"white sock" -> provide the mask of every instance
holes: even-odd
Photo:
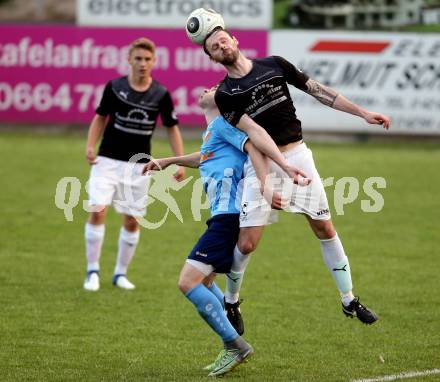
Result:
[[[226,286],[224,296],[225,294],[225,301],[228,303],[236,303],[239,298],[239,293],[242,284],[244,273],[248,264],[250,260],[250,255],[243,255],[236,245],[234,251],[234,255],[233,262],[231,268],[231,272],[226,275]]]
[[[118,253],[116,266],[114,272],[115,275],[124,274],[124,276],[127,272],[127,269],[134,255],[139,239],[140,235],[140,231],[138,230],[134,232],[127,231],[124,227],[121,227],[119,239],[118,244]]]
[[[102,244],[104,239],[105,231],[105,224],[98,225],[94,225],[86,222],[85,229],[86,257],[87,259],[87,272],[94,271],[99,271],[99,261],[101,253]]]
[[[355,297],[351,291],[346,294],[341,293],[341,300],[344,305],[344,306],[348,306]]]
[[[239,251],[237,244],[234,249],[233,258],[233,262],[231,267],[231,271],[238,272],[245,272],[245,271],[250,260],[250,254],[245,255],[241,253],[240,249]]]
[[[354,297],[352,291],[353,286],[352,285],[350,265],[347,257],[345,254],[342,244],[337,234],[333,238],[325,240],[320,240],[321,248],[324,261],[335,281],[338,289],[341,295],[341,299],[346,306]]]

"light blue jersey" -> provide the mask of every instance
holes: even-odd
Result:
[[[245,133],[229,124],[222,116],[218,116],[209,124],[203,136],[203,143],[200,150],[201,156],[199,169],[203,180],[205,192],[206,192],[211,205],[211,216],[222,214],[236,214],[240,213],[241,198],[241,188],[239,184],[243,177],[243,167],[248,155],[244,153],[244,145],[248,138]]]

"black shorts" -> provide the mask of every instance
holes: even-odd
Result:
[[[233,259],[233,251],[238,239],[239,231],[239,214],[221,214],[210,218],[206,223],[208,228],[200,238],[187,258],[194,260],[213,266],[216,273],[229,273]]]

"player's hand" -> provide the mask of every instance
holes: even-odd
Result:
[[[274,191],[273,190],[270,186],[265,186],[264,190],[262,190],[265,200],[270,204],[273,209],[280,210],[284,209],[287,205],[287,199],[282,197],[281,193]]]
[[[289,165],[286,172],[293,181],[294,183],[299,185],[300,186],[306,186],[310,184],[312,180],[309,178],[307,176],[303,171],[299,169],[294,166]]]
[[[160,159],[156,159],[152,158],[144,167],[142,171],[143,176],[144,175],[149,172],[152,171],[158,171],[163,170],[169,166],[171,164],[167,158]]]
[[[92,165],[96,164],[97,162],[95,154],[94,149],[93,147],[87,147],[86,152],[86,158],[89,164]]]
[[[174,175],[174,177],[176,181],[180,181],[184,179],[185,173],[185,168],[181,166],[178,166],[178,168]]]
[[[273,192],[271,206],[273,209],[280,210],[284,209],[287,205],[287,201],[286,199],[282,197],[281,193],[277,192]]]
[[[379,113],[371,112],[367,112],[367,113],[364,118],[368,123],[382,125],[384,129],[389,129],[390,123],[390,118],[387,116]]]

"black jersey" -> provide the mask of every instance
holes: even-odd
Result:
[[[247,114],[267,131],[277,145],[285,145],[302,139],[301,121],[296,117],[296,111],[288,89],[287,82],[302,90],[306,90],[306,83],[309,77],[283,58],[275,56],[252,60],[252,70],[242,78],[232,78],[227,75],[215,93],[215,101],[222,115],[234,126],[238,123],[243,114]]]
[[[128,77],[126,76],[107,82],[100,104],[96,110],[96,114],[109,117],[99,149],[98,155],[124,161],[128,161],[132,156],[139,153],[150,154],[151,146],[150,142],[159,114],[164,126],[171,127],[178,123],[174,110],[172,99],[167,89],[154,79],[146,92],[137,92],[129,86]],[[145,158],[142,162],[149,162]]]

